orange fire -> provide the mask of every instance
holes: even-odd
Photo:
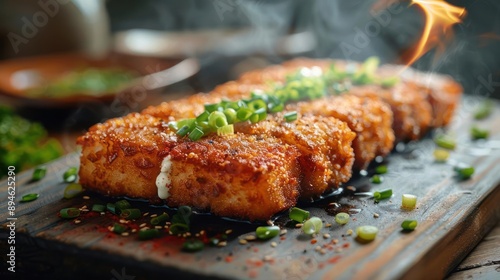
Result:
[[[437,56],[445,51],[445,43],[449,41],[453,36],[451,28],[453,24],[460,23],[462,18],[466,13],[464,8],[454,6],[442,0],[411,0],[411,5],[417,5],[423,12],[426,19],[424,29],[421,37],[415,46],[404,54],[402,58],[406,65],[411,65],[420,57],[431,49],[437,46]]]

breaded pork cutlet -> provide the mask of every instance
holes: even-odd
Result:
[[[146,115],[132,114],[122,118],[111,119],[102,124],[95,125],[77,141],[82,147],[81,163],[79,173],[80,183],[88,189],[112,196],[124,196],[148,199],[153,202],[160,202],[160,198],[170,206],[189,205],[201,210],[210,211],[217,215],[252,220],[265,220],[277,213],[294,205],[298,199],[300,174],[297,158],[299,154],[296,148],[272,136],[237,134],[220,137],[213,135],[194,142],[181,138],[168,129],[168,125],[161,119]]]
[[[306,102],[302,102],[286,107],[290,110],[297,110],[305,114],[310,114],[334,117],[342,121],[346,122],[350,129],[356,133],[356,137],[353,142],[353,146],[355,157],[355,161],[354,166],[358,169],[365,169],[372,160],[377,156],[386,156],[392,150],[394,142],[394,133],[391,127],[392,123],[392,112],[389,107],[377,97],[359,97],[352,95],[342,95],[340,96],[332,96]]]
[[[344,122],[332,117],[326,117],[309,115],[299,116],[297,120],[292,122],[286,122],[281,113],[273,117],[269,117],[265,120],[254,124],[247,122],[236,124],[235,129],[238,133],[271,135],[297,148],[300,154],[298,159],[301,170],[302,177],[301,188],[301,199],[317,198],[326,191],[336,188],[350,179],[354,160],[353,150],[351,145],[355,135]]]

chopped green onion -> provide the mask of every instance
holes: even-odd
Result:
[[[217,135],[221,136],[222,135],[229,135],[234,134],[234,125],[232,124],[231,124],[218,128],[217,129]]]
[[[207,111],[204,111],[204,112],[197,116],[196,118],[196,122],[208,121],[206,120],[208,120],[210,115],[212,114]]]
[[[460,178],[460,179],[464,180],[468,179],[472,176],[475,171],[474,167],[470,166],[461,167],[457,166],[453,168],[455,169],[454,170]]]
[[[128,220],[133,220],[137,219],[141,217],[141,213],[140,209],[133,208],[131,209],[125,209],[121,210],[121,212],[120,217],[121,217]]]
[[[456,141],[452,138],[450,136],[446,135],[443,134],[438,136],[434,139],[435,143],[440,147],[447,149],[454,150],[456,146]]]
[[[40,166],[35,169],[32,176],[32,181],[38,181],[45,177],[46,173],[46,169],[47,170],[45,166]]]
[[[307,220],[303,223],[302,230],[304,233],[309,235],[320,232],[323,226],[323,223],[320,218],[316,217],[311,217],[311,218]]]
[[[189,226],[183,223],[172,223],[169,228],[170,232],[175,235],[184,233],[188,231],[189,231]]]
[[[400,81],[399,77],[395,76],[391,77],[385,78],[380,81],[380,85],[383,87],[388,88],[395,86]]]
[[[199,140],[204,134],[204,132],[197,127],[192,131],[190,132],[188,137],[193,141]]]
[[[304,210],[296,207],[292,207],[289,213],[289,218],[297,222],[302,223],[309,218],[310,214],[309,211]]]
[[[223,111],[223,112],[226,117],[228,124],[232,124],[236,122],[237,118],[237,115],[235,109],[231,108],[228,108]]]
[[[441,149],[435,149],[433,154],[434,156],[435,161],[440,162],[446,162],[448,159],[450,155],[450,154],[447,150]]]
[[[138,233],[138,238],[141,240],[147,240],[159,237],[160,235],[160,231],[157,229],[147,229],[143,230],[139,230]]]
[[[480,128],[476,126],[473,126],[470,131],[471,135],[474,140],[481,139],[485,139],[489,137],[489,131],[485,129]]]
[[[170,129],[174,131],[178,131],[179,130],[178,126],[178,122],[174,121],[172,121],[168,123],[169,130]]]
[[[91,209],[91,211],[96,212],[104,212],[106,210],[106,206],[101,204],[94,204]]]
[[[297,112],[295,111],[291,111],[293,112],[288,112],[284,114],[284,118],[286,122],[291,122],[297,120]]]
[[[209,113],[216,111],[217,111],[220,106],[220,103],[215,103],[213,104],[206,104],[204,105],[205,109]]]
[[[410,194],[403,194],[402,197],[402,208],[410,210],[413,210],[416,206],[417,200],[417,196]]]
[[[183,137],[189,133],[190,131],[190,127],[186,125],[185,124],[182,128],[177,131],[177,134],[182,137]]]
[[[124,211],[123,210],[132,208],[131,203],[130,205],[129,201],[125,200],[121,200],[116,202],[115,203],[115,208],[120,211]]]
[[[253,113],[253,111],[251,109],[247,108],[241,108],[237,110],[237,119],[240,121],[244,121],[248,120]]]
[[[114,223],[113,227],[112,227],[111,231],[115,233],[120,234],[124,232],[125,232],[126,228],[126,227],[121,224],[117,223]]]
[[[388,172],[388,168],[387,165],[380,165],[376,167],[375,172],[377,174],[384,174]]]
[[[267,105],[265,101],[261,99],[255,99],[248,103],[248,108],[252,109],[254,111],[258,111],[256,110],[262,109],[267,110]]]
[[[224,113],[223,112],[215,111],[211,113],[210,113],[208,117],[208,124],[213,128],[219,128],[228,125],[228,122]]]
[[[71,183],[67,185],[64,191],[64,198],[69,199],[73,198],[77,196],[83,192],[83,188],[81,184],[77,183]]]
[[[416,220],[406,220],[402,222],[401,226],[403,229],[404,230],[411,231],[415,229],[417,227],[418,223]]]
[[[182,248],[183,251],[192,252],[194,252],[202,250],[204,247],[204,243],[200,240],[191,240],[183,243]]]
[[[385,189],[383,190],[374,192],[373,196],[376,202],[379,202],[381,200],[390,198],[392,195],[393,194],[392,189]]]
[[[80,214],[80,210],[77,208],[65,208],[60,210],[60,214],[62,218],[67,218],[69,219],[78,217]]]
[[[378,228],[374,226],[361,226],[356,229],[357,236],[361,239],[367,241],[371,241],[375,239],[377,235],[378,231]]]
[[[152,218],[150,222],[153,226],[160,225],[166,224],[164,223],[169,219],[169,215],[166,213],[164,213],[160,215]]]
[[[107,203],[106,208],[108,211],[114,214],[116,214],[116,209],[115,204],[111,203]]]
[[[184,205],[179,207],[177,213],[183,217],[187,219],[192,215],[192,211],[191,207]]]
[[[371,181],[371,182],[375,184],[379,184],[382,183],[383,179],[382,176],[380,176],[376,174],[372,176]]]
[[[349,222],[350,216],[349,214],[344,212],[340,212],[335,215],[335,220],[338,224],[343,225],[347,224]]]
[[[28,202],[36,200],[39,196],[39,194],[33,193],[29,193],[31,194],[27,194],[23,196],[22,195],[21,202]]]
[[[64,182],[69,182],[67,183],[74,182],[76,180],[77,176],[77,171],[78,171],[77,167],[71,167],[66,171],[64,172],[63,177]]]
[[[257,238],[264,240],[266,240],[274,237],[280,234],[280,228],[277,226],[261,226],[256,228],[256,234]]]
[[[494,105],[492,101],[490,100],[484,100],[479,106],[475,112],[474,113],[474,118],[478,120],[483,119],[489,116],[491,113],[493,109]]]

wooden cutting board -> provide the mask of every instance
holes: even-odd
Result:
[[[201,232],[203,238],[215,237],[225,241],[216,246],[207,245],[201,252],[189,253],[181,251],[183,238],[171,236],[163,229],[161,238],[141,242],[132,230],[143,223],[149,224],[150,215],[166,212],[172,215],[176,210],[150,206],[141,201],[131,201],[132,205],[150,214],[127,225],[129,236],[122,236],[110,232],[107,227],[120,220],[110,213],[104,214],[86,212],[76,220],[61,219],[58,215],[60,209],[68,207],[91,208],[93,204],[119,200],[87,192],[77,198],[63,199],[63,191],[67,184],[62,182],[62,174],[67,168],[78,165],[78,154],[71,154],[47,165],[47,176],[39,182],[29,182],[32,170],[16,174],[15,214],[9,217],[8,206],[7,180],[1,181],[0,208],[0,222],[5,225],[14,220],[16,227],[16,246],[17,276],[37,274],[51,278],[148,279],[157,278],[184,279],[188,278],[327,279],[406,279],[432,277],[442,278],[450,272],[479,241],[500,217],[500,155],[500,105],[496,103],[494,113],[485,120],[477,121],[472,118],[472,112],[479,100],[466,97],[448,130],[459,142],[447,163],[435,163],[433,156],[435,145],[430,137],[419,142],[400,145],[385,161],[389,170],[381,184],[370,183],[369,176],[357,176],[347,185],[357,189],[344,188],[314,203],[301,203],[300,207],[323,219],[327,225],[316,237],[304,236],[300,229],[288,224],[287,212],[273,221],[288,231],[284,234],[267,241],[250,241],[242,245],[239,240],[254,233],[258,224],[224,219],[201,213],[193,216],[191,232],[193,236]],[[347,233],[362,225],[372,225],[380,229],[377,238],[368,244]],[[476,171],[470,179],[462,181],[454,176],[453,166],[461,163],[472,164]],[[488,141],[471,141],[469,131],[473,123],[491,131]],[[417,208],[411,211],[401,210],[401,196],[404,192],[418,196]],[[392,187],[393,198],[377,203],[366,193]],[[341,211],[351,213],[351,221],[345,226],[336,225],[333,215]],[[399,224],[406,219],[416,219],[420,223],[414,232],[403,232]],[[19,203],[20,198],[26,193],[37,193],[41,196],[33,202]],[[5,241],[10,232],[5,226],[2,231],[2,256],[9,248]],[[13,276],[3,269],[0,275]]]

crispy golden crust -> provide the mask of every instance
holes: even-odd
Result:
[[[334,117],[342,121],[346,122],[350,129],[356,133],[356,137],[353,142],[353,146],[355,157],[355,161],[354,166],[358,169],[365,169],[372,160],[377,156],[385,156],[392,150],[394,141],[394,133],[391,127],[392,123],[392,113],[389,107],[377,97],[359,97],[352,95],[343,95],[336,97],[329,97],[307,102],[300,102],[296,105],[288,106],[289,109],[296,109],[301,112]]]
[[[265,220],[277,213],[294,205],[299,195],[298,187],[299,183],[299,169],[297,163],[297,150],[292,146],[286,144],[271,136],[235,134],[230,136],[207,138],[194,142],[185,142],[171,150],[172,170],[171,176],[172,180],[168,202],[169,206],[192,205],[202,209],[208,210],[217,215],[242,218],[253,220]]]
[[[351,171],[354,160],[353,150],[351,145],[355,135],[344,122],[334,118],[309,115],[303,116],[299,116],[297,120],[293,122],[285,122],[282,114],[279,114],[274,117],[268,118],[267,120],[252,124],[248,122],[236,125],[235,130],[242,133],[251,134],[260,134],[271,135],[281,140],[286,143],[296,147],[300,153],[298,160],[300,165],[302,175],[301,192],[301,198],[305,199],[319,196],[329,189],[338,187],[339,185],[348,181],[351,177]]]

